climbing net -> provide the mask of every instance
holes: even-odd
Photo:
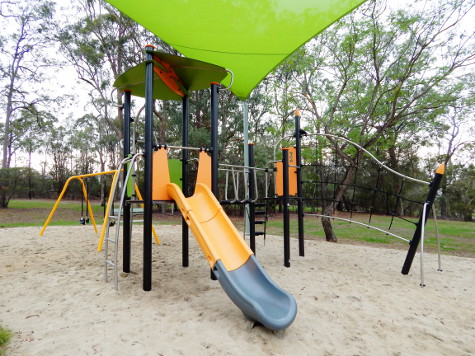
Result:
[[[336,140],[342,141],[350,146],[347,150],[353,150],[354,159],[352,163],[338,155],[333,147],[324,144],[322,140],[317,140],[317,145],[314,144],[314,155],[309,163],[303,164],[303,177],[302,181],[304,188],[305,206],[309,207],[312,215],[332,218],[357,223],[378,230],[407,242],[409,239],[390,232],[396,218],[411,224],[416,225],[418,221],[414,219],[420,211],[424,203],[424,199],[430,182],[410,177],[400,173],[389,167],[371,153],[359,145],[347,139],[332,135],[325,134]],[[391,217],[385,230],[370,225],[374,215],[385,215]],[[354,219],[355,215],[362,213],[368,216],[368,223],[364,224]],[[334,211],[337,215],[326,216],[325,211]],[[329,209],[333,205],[333,209]]]
[[[428,212],[427,192],[431,182],[415,178],[402,174],[391,168],[368,151],[359,145],[345,138],[327,134],[322,134],[316,139],[317,144],[313,143],[307,143],[307,154],[310,147],[314,150],[311,158],[307,156],[306,163],[302,165],[302,172],[303,194],[306,208],[311,211],[304,215],[343,221],[364,226],[373,229],[411,244],[412,240],[406,234],[422,229],[421,250],[421,285],[423,285],[422,259],[426,216]],[[439,256],[439,270],[441,270],[440,263],[440,242],[435,211],[435,205],[432,205]],[[334,145],[325,145],[326,140],[324,136],[331,138],[333,142],[339,141],[339,155]],[[385,227],[380,218],[374,220],[375,216],[387,216]],[[412,228],[400,227],[405,224],[396,223],[396,220],[409,224]],[[367,217],[367,221],[360,221],[362,216]],[[395,224],[399,226],[399,231],[394,231]],[[346,151],[341,153],[341,147]]]

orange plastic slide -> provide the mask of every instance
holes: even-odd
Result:
[[[270,278],[255,257],[207,185],[198,182],[193,196],[186,198],[178,186],[174,184],[167,184],[167,193],[178,205],[188,225],[191,229],[216,277],[226,293],[230,298],[241,310],[248,320],[260,323],[271,330],[282,330],[288,327],[294,320],[297,312],[297,304],[292,295],[281,288]]]
[[[193,196],[186,198],[183,194],[181,190],[176,184],[171,183],[167,185],[168,195],[176,202],[182,214],[193,233],[206,257],[211,268],[214,268],[216,261],[221,260],[227,271],[232,271],[244,265],[249,258],[253,253],[233,224],[228,217],[210,189],[204,184],[198,183]]]

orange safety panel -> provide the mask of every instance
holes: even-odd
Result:
[[[204,151],[200,151],[199,154],[199,162],[197,176],[196,184],[200,183],[204,184],[210,188],[211,190],[211,156],[210,156]]]
[[[167,190],[167,186],[170,182],[170,177],[168,163],[168,158],[167,151],[164,147],[154,152],[153,153],[152,163],[153,167],[152,178],[152,200],[172,200],[168,194]]]
[[[288,149],[289,169],[289,196],[293,196],[297,195],[297,171],[296,148],[292,147]]]
[[[278,196],[283,196],[283,162],[281,161],[277,161],[279,162],[275,162],[275,191]]]
[[[297,168],[292,166],[297,166],[296,155],[296,148],[292,147],[288,149],[289,173],[289,195],[293,196],[297,195]],[[275,165],[276,171],[275,180],[275,184],[276,194],[279,196],[283,196],[283,162],[276,162]]]

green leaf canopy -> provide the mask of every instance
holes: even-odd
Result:
[[[365,1],[366,0],[133,0],[106,0],[112,5],[145,27],[187,57],[214,64],[231,70],[234,74],[234,82],[231,89],[240,99],[245,99],[264,77],[293,52],[317,34]]]

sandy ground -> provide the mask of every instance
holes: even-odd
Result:
[[[90,226],[49,227],[43,237],[38,237],[40,228],[0,229],[0,324],[14,332],[6,355],[331,355],[475,355],[475,259],[443,256],[443,272],[437,272],[437,255],[425,255],[425,288],[420,288],[419,261],[415,260],[410,274],[406,276],[399,274],[405,255],[404,251],[312,241],[306,241],[306,257],[298,257],[296,241],[292,241],[292,268],[283,267],[282,237],[270,237],[257,243],[257,258],[276,282],[295,296],[299,309],[294,323],[283,332],[274,333],[260,326],[252,327],[237,307],[229,300],[217,281],[209,279],[209,268],[195,241],[190,239],[190,268],[181,268],[181,235],[179,226],[156,226],[163,244],[153,247],[154,270],[152,292],[142,291],[142,260],[141,227],[134,230],[132,274],[120,276],[119,292],[115,292],[112,283],[104,283],[102,253],[95,252],[98,237]]]

